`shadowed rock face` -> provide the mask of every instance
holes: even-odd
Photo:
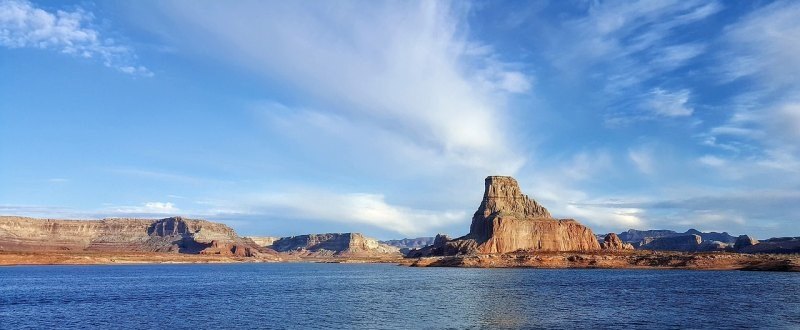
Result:
[[[429,245],[433,244],[435,237],[419,237],[417,238],[406,238],[402,239],[379,241],[381,243],[397,247],[402,250],[404,248],[409,249],[422,248]]]
[[[325,234],[313,234],[288,237],[284,237],[272,243],[272,248],[279,252],[286,252],[301,256],[320,257],[342,256],[367,257],[401,256],[399,248],[381,243],[374,239],[366,237],[359,233],[329,233]]]
[[[700,251],[701,249],[702,238],[698,235],[691,234],[691,235],[672,236],[656,238],[651,240],[645,240],[645,244],[642,245],[642,249],[651,250],[680,251],[693,252]]]
[[[155,220],[149,219],[66,220],[39,219],[20,217],[0,217],[0,251],[71,251],[146,252],[167,252],[196,254],[215,246],[227,245],[228,249],[218,249],[212,254],[233,255],[241,255],[245,252],[231,252],[235,250],[243,251],[255,244],[251,241],[239,238],[231,228],[223,224],[206,221],[173,217]],[[252,246],[253,250],[246,255],[253,256],[258,253],[258,247]]]
[[[734,246],[735,250],[741,250],[748,247],[758,244],[759,244],[758,240],[750,236],[746,235],[740,235],[736,240]]]
[[[743,240],[741,245],[737,240],[736,251],[744,253],[761,253],[784,254],[800,254],[800,237],[787,237],[773,238],[758,242],[754,238],[747,236],[741,240]]]
[[[535,201],[522,193],[517,182],[514,178],[502,176],[491,176],[486,178],[484,197],[472,220],[469,235],[447,242],[443,248],[431,249],[432,252],[441,251],[445,254],[490,253],[505,253],[523,250],[548,251],[584,251],[599,250],[600,246],[592,231],[573,219],[554,219],[546,209]]]
[[[636,248],[643,248],[644,245],[656,239],[664,237],[695,235],[699,235],[705,244],[703,248],[711,250],[718,249],[725,249],[728,245],[732,245],[737,238],[725,232],[720,233],[716,232],[701,232],[695,229],[690,229],[683,233],[676,232],[671,230],[639,230],[631,229],[618,235],[623,242],[630,243]]]

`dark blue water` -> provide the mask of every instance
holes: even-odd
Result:
[[[679,328],[800,328],[800,273],[698,271],[481,269],[437,268],[411,268],[391,265],[317,264],[229,264],[221,265],[34,266],[0,267],[0,329],[42,328],[115,328],[138,329],[167,328],[282,328],[300,329],[321,328],[395,329],[400,328]]]

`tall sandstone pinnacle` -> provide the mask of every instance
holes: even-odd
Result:
[[[447,242],[448,247],[444,249],[447,254],[464,253],[508,253],[522,250],[529,251],[593,251],[601,248],[593,232],[587,227],[572,219],[556,219],[551,216],[548,210],[532,199],[522,193],[516,180],[507,176],[490,176],[485,179],[485,190],[482,202],[473,217],[469,235]]]

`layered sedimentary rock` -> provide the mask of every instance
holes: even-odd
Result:
[[[750,237],[748,238],[749,244],[743,244],[740,248],[737,244],[737,251],[744,253],[759,253],[782,254],[800,254],[800,237],[786,237],[772,238],[762,241],[756,241],[758,244],[752,244],[755,240]]]
[[[678,251],[695,252],[701,249],[702,238],[698,235],[691,234],[693,235],[685,235],[661,237],[650,240],[645,240],[643,245],[641,247],[642,249],[651,250]]]
[[[446,254],[485,253],[505,253],[523,250],[532,251],[586,251],[599,250],[600,246],[592,231],[573,219],[554,219],[546,208],[522,193],[515,178],[504,176],[491,176],[486,178],[483,200],[473,216],[469,235],[447,242],[441,250]]]
[[[203,220],[186,219],[181,217],[173,217],[161,219],[114,219],[92,220],[59,220],[1,216],[0,221],[0,251],[97,251],[120,252],[147,252],[202,253],[249,256],[271,252],[264,250],[259,250],[252,241],[242,239],[228,226]]]
[[[619,234],[620,239],[626,243],[630,243],[636,247],[641,246],[643,241],[647,239],[651,240],[657,238],[662,237],[675,236],[680,234],[676,232],[671,230],[642,230],[630,229],[627,231]]]
[[[211,255],[228,255],[242,257],[253,257],[263,255],[263,250],[257,248],[257,245],[253,242],[249,242],[245,244],[229,241],[222,241],[212,240],[209,246],[199,252],[200,254]]]
[[[272,248],[279,252],[284,252],[296,255],[308,257],[397,257],[401,256],[399,248],[381,243],[374,239],[366,237],[359,233],[329,233],[325,234],[313,234],[288,237],[284,237],[272,243]]]
[[[676,232],[671,230],[637,230],[631,229],[618,235],[623,242],[630,243],[635,247],[640,248],[647,243],[659,238],[692,235],[696,235],[700,236],[703,242],[710,242],[705,245],[709,248],[713,246],[721,247],[731,245],[735,242],[736,238],[726,232],[702,232],[695,229],[690,229],[683,233]],[[713,243],[715,241],[724,244]]]
[[[726,232],[718,233],[720,232],[702,232],[695,229],[689,229],[683,234],[694,234],[700,236],[704,242],[709,241],[713,242],[714,241],[726,244],[726,246],[729,244],[734,244],[737,238],[737,237],[731,235]]]
[[[615,233],[608,233],[604,238],[604,240],[600,247],[605,250],[633,250],[634,246],[628,243],[624,243]]]

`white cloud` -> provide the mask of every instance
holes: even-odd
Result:
[[[51,12],[36,7],[30,2],[26,0],[0,0],[0,45],[11,48],[34,48],[55,50],[63,53],[85,58],[97,58],[107,66],[128,74],[147,76],[154,75],[148,69],[140,65],[131,65],[131,60],[134,56],[130,49],[102,36],[100,32],[91,26],[94,18],[92,14],[80,9],[71,12],[59,10]]]
[[[636,149],[628,149],[628,156],[631,161],[641,173],[648,174],[653,174],[655,169],[653,151],[648,148],[640,148]]]
[[[612,167],[612,157],[606,150],[594,150],[592,151],[585,151],[574,154],[568,162],[564,162],[563,166],[558,167],[559,175],[557,175],[566,181],[566,179],[577,181],[589,179]]]
[[[207,210],[202,212],[211,217],[223,214],[256,215],[280,221],[293,221],[298,220],[332,222],[364,225],[405,235],[425,235],[451,224],[463,222],[468,218],[467,212],[459,211],[435,211],[412,208],[390,204],[382,194],[364,193],[341,193],[316,189],[288,189],[282,193],[265,193],[239,197],[234,200],[217,200],[206,203]]]
[[[800,51],[800,24],[797,19],[800,14],[800,3],[792,1],[779,1],[750,13],[746,17],[727,28],[725,38],[732,48],[729,52],[724,53],[720,60],[727,65],[727,72],[730,78],[735,79],[750,76],[754,76],[762,80],[765,86],[774,89],[786,86],[797,87],[797,78],[800,74],[800,59],[797,55]]]
[[[532,84],[528,77],[521,73],[511,71],[513,72],[502,72],[499,82],[499,86],[504,90],[513,93],[523,93],[527,92],[532,88]]]
[[[177,215],[181,210],[176,207],[172,202],[146,202],[139,206],[119,206],[110,208],[109,213],[119,216],[131,216],[154,215]]]
[[[665,69],[675,69],[685,64],[690,60],[702,54],[706,51],[706,46],[701,44],[694,43],[692,44],[681,44],[663,47],[659,49],[658,54],[651,63]]]
[[[659,88],[654,88],[649,93],[646,100],[644,102],[643,107],[647,110],[658,116],[671,117],[682,117],[692,115],[694,110],[687,105],[690,94],[689,90],[681,90],[672,92]]]
[[[747,89],[731,101],[729,118],[708,131],[704,144],[732,151],[732,155],[722,159],[728,164],[722,172],[742,177],[784,184],[797,181],[785,176],[789,173],[797,173],[800,169],[800,109],[800,83],[797,79],[800,74],[800,59],[797,55],[800,50],[800,24],[796,18],[800,13],[800,4],[789,1],[779,1],[757,9],[725,28],[721,43],[724,47],[718,56],[722,69],[720,80],[724,82],[738,81],[746,84]]]
[[[589,5],[588,15],[567,22],[565,28],[571,41],[567,47],[571,52],[558,52],[553,54],[554,60],[566,71],[582,70],[591,65],[600,64],[603,70],[609,71],[609,80],[617,80],[617,83],[609,81],[614,88],[623,88],[633,86],[662,72],[678,68],[704,51],[705,46],[701,44],[690,44],[670,43],[669,38],[676,30],[690,24],[704,19],[720,11],[722,7],[718,2],[692,1],[644,1],[609,2],[594,2]],[[563,38],[558,38],[557,42],[563,45]]]
[[[782,126],[786,132],[788,132],[790,136],[800,137],[800,103],[792,102],[788,102],[780,105],[776,110],[779,119],[778,126]]]
[[[486,46],[476,53],[474,44],[463,34],[465,9],[451,6],[441,2],[353,3],[267,3],[255,2],[221,3],[168,2],[159,7],[177,22],[173,32],[186,42],[183,47],[202,50],[271,79],[278,79],[316,100],[311,111],[357,123],[360,129],[384,131],[402,138],[407,148],[416,148],[425,158],[408,160],[406,166],[425,167],[428,162],[449,164],[461,168],[467,167],[484,173],[514,173],[524,161],[513,142],[504,96],[499,91],[519,93],[530,89],[530,79],[499,61]],[[334,147],[345,153],[376,142],[368,140]],[[382,153],[392,153],[391,148],[383,148]],[[319,150],[310,144],[310,153]]]
[[[705,155],[701,157],[697,160],[702,164],[712,167],[719,167],[723,166],[727,164],[726,160],[716,156],[710,155]]]

